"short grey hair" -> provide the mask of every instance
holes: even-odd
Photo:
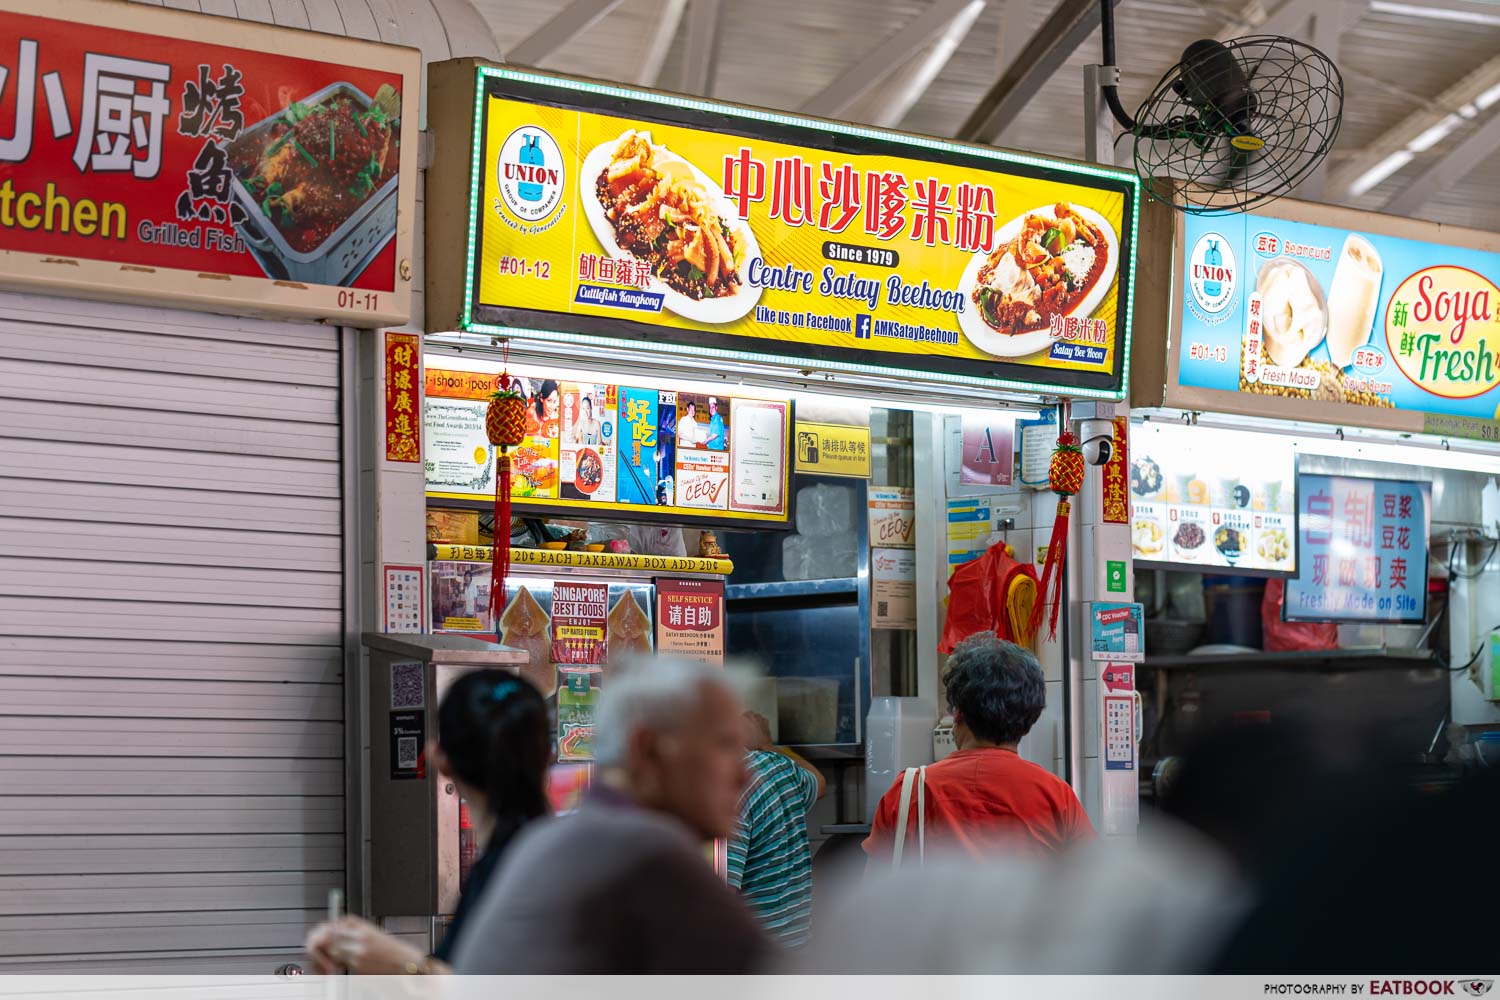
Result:
[[[601,692],[593,743],[595,762],[601,766],[618,766],[626,763],[632,734],[644,728],[659,731],[668,731],[696,721],[695,716],[706,688],[717,686],[733,695],[736,687],[723,669],[692,661],[667,658],[643,658],[608,680]]]
[[[975,634],[958,643],[948,660],[943,680],[950,705],[975,735],[986,741],[1002,744],[1017,743],[1034,726],[1045,706],[1045,679],[1036,657],[1029,651],[1011,642],[997,638],[991,631]]]

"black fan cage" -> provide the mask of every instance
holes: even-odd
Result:
[[[1208,71],[1203,60],[1186,59],[1168,73],[1136,114],[1134,166],[1150,196],[1193,215],[1243,212],[1287,194],[1316,169],[1336,139],[1342,119],[1343,79],[1334,63],[1318,48],[1281,36],[1252,36],[1224,42],[1224,49],[1244,76],[1238,77],[1223,63]],[[1202,100],[1204,92],[1238,94],[1223,107]]]

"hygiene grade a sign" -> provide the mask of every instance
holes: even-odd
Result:
[[[1127,359],[1138,179],[1122,172],[862,129],[509,69],[480,67],[469,208],[470,270],[459,326],[482,333],[525,327],[529,336],[585,342],[648,342],[651,350],[938,379],[958,383],[1117,397]]]
[[[420,52],[397,47],[141,5],[78,0],[0,0],[0,251],[7,259],[0,283],[98,297],[213,306],[215,312],[299,315],[369,327],[403,324],[409,317]]]
[[[1182,330],[1177,379],[1181,386],[1302,401],[1310,411],[1314,404],[1346,404],[1360,407],[1369,426],[1397,426],[1392,410],[1414,414],[1407,428],[1466,435],[1465,424],[1494,421],[1500,408],[1500,253],[1264,216],[1187,216],[1184,220]]]

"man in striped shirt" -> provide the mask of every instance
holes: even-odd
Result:
[[[814,767],[789,751],[772,746],[767,719],[755,713],[746,713],[748,783],[740,801],[740,816],[728,847],[728,885],[740,891],[744,900],[772,938],[785,948],[798,948],[805,944],[810,931],[812,900],[812,867],[807,825],[808,811],[827,789],[823,776]]]

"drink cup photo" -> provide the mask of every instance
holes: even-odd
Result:
[[[1357,234],[1350,234],[1344,242],[1328,294],[1329,322],[1327,345],[1331,363],[1340,368],[1347,368],[1352,361],[1354,353],[1368,340],[1377,310],[1383,267],[1379,254],[1370,242]]]

